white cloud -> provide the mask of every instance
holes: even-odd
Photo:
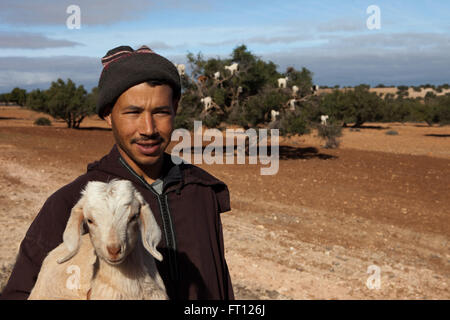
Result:
[[[288,66],[293,66],[299,69],[303,66],[314,72],[314,81],[321,85],[356,85],[364,82],[373,85],[381,83],[415,85],[429,83],[440,84],[450,82],[450,62],[447,55],[450,50],[450,35],[435,33],[407,33],[389,34],[375,33],[369,34],[352,36],[343,36],[333,35],[328,42],[299,46],[291,45],[288,50],[285,45],[283,51],[270,53],[255,51],[248,47],[255,55],[260,56],[265,60],[271,60],[277,64],[283,73]],[[50,83],[59,77],[63,79],[71,78],[78,84],[84,84],[87,89],[97,84],[101,69],[100,58],[65,56],[41,58],[10,57],[0,58],[0,92],[6,92],[17,86],[32,89],[39,87],[44,89],[49,87]],[[146,44],[155,49],[172,48],[179,46],[160,41],[150,42]],[[167,57],[175,63],[186,63],[185,53]],[[204,55],[205,58],[220,56],[227,59],[231,51],[231,47],[226,53],[210,52]],[[268,36],[259,40],[268,41],[272,36]],[[232,41],[233,46],[240,42]],[[196,54],[196,50],[188,50]]]
[[[360,31],[364,31],[366,27],[365,22],[362,18],[361,21],[356,21],[351,19],[347,19],[339,18],[341,19],[337,19],[322,23],[318,24],[317,29],[320,32],[339,32]]]
[[[212,9],[207,0],[195,1],[171,0],[158,1],[140,0],[98,0],[94,1],[90,0],[36,0],[30,1],[2,0],[0,6],[0,20],[4,23],[12,25],[24,25],[28,26],[45,25],[65,25],[67,19],[70,15],[66,11],[69,6],[74,4],[80,6],[81,16],[81,24],[94,25],[112,24],[118,22],[134,20],[141,18],[149,12],[163,9],[204,11]]]
[[[0,92],[7,92],[15,87],[19,87],[31,90],[36,88],[45,89],[49,87],[51,82],[61,78],[65,80],[69,78],[78,84],[84,84],[86,88],[90,88],[96,85],[101,71],[101,65],[100,58],[81,57],[71,56],[60,56],[58,57],[35,58],[21,57],[4,57],[0,58]]]
[[[45,0],[21,1],[11,0],[2,0],[0,15],[0,19],[5,23],[15,25],[56,25],[58,24],[65,25],[66,21],[70,14],[66,13],[67,8],[75,2],[72,0],[59,0],[57,1]],[[81,13],[81,23],[91,25],[108,24],[131,19],[149,10],[152,2],[143,0],[128,0],[125,2],[117,0],[101,0],[97,1],[79,0],[75,3],[80,7]]]
[[[47,48],[68,47],[72,47],[77,46],[82,44],[77,42],[61,39],[51,39],[44,35],[39,33],[23,32],[0,32],[0,47],[6,49],[42,49]]]

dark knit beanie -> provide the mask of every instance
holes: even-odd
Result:
[[[169,85],[172,89],[174,99],[178,99],[181,94],[181,90],[180,77],[177,69],[174,64],[167,59],[155,53],[149,48],[145,46],[135,50],[128,46],[120,46],[108,51],[106,55],[102,58],[103,70],[99,79],[98,88],[97,114],[103,119],[106,114],[114,105],[119,96],[124,92],[131,87],[146,81],[153,80],[160,81]]]

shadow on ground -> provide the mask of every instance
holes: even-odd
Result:
[[[450,137],[450,134],[426,134],[423,136],[438,137],[445,137],[443,138],[447,137]]]
[[[95,131],[109,131],[113,130],[111,128],[97,127],[81,127],[79,128],[78,129],[78,130],[82,130]]]
[[[316,158],[324,160],[332,159],[336,159],[337,157],[333,155],[322,153],[320,153],[318,149],[314,147],[305,147],[305,148],[286,146],[280,146],[280,160],[297,159],[307,159]]]
[[[306,147],[304,148],[288,146],[283,146],[279,146],[279,159],[282,160],[305,159],[311,159],[315,158],[324,160],[335,159],[338,157],[333,155],[322,153],[320,153],[318,149],[314,147]],[[203,154],[207,146],[200,147],[193,147],[185,149],[185,150],[192,155],[197,154]],[[270,157],[272,151],[270,145],[266,148],[259,148],[262,150],[256,150],[256,155],[259,157],[266,155]],[[225,157],[227,154],[225,145],[221,150],[219,147],[218,151],[223,150],[220,154],[216,156],[220,157]],[[235,156],[239,154],[238,146],[234,145],[232,149]],[[214,149],[207,150],[207,152],[210,151],[211,156],[215,157],[216,153]],[[249,150],[247,147],[245,150],[245,155],[249,157]]]
[[[356,127],[347,125],[348,126],[342,128],[353,129],[363,129],[361,130],[368,129],[375,129],[379,130],[390,129],[390,127],[388,126],[378,126],[364,125]]]

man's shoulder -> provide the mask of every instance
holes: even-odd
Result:
[[[204,169],[192,164],[184,163],[182,165],[184,184],[192,183],[196,183],[205,185],[209,186],[222,187],[226,187],[226,184],[221,180],[216,177]]]
[[[78,200],[80,196],[82,190],[89,181],[99,180],[99,181],[107,179],[107,176],[96,171],[89,171],[79,176],[71,182],[63,186],[53,193],[47,200],[53,201],[60,200],[58,199],[64,200],[68,202],[73,202]]]
[[[229,191],[227,186],[224,182],[200,167],[190,164],[183,164],[183,177],[185,185],[193,184],[202,185],[211,188],[216,199],[219,213],[225,212],[231,210],[230,205],[230,196]]]

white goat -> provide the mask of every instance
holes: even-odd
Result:
[[[313,85],[312,89],[313,93],[318,93],[319,87],[318,85]]]
[[[212,98],[208,96],[209,97],[202,98],[201,101],[204,105],[204,110],[207,111],[212,108]]]
[[[299,87],[295,85],[292,87],[293,93],[295,96],[299,90]]]
[[[330,117],[327,115],[321,115],[321,123],[322,125],[326,125],[327,123],[327,119]]]
[[[288,101],[290,108],[288,108],[292,111],[294,111],[296,106],[297,100],[295,99],[291,99]]]
[[[181,76],[185,74],[185,65],[183,64],[176,64],[176,65],[178,72],[180,75]]]
[[[218,71],[214,73],[214,78],[217,80],[219,80],[221,75],[220,76],[220,72]]]
[[[271,122],[272,122],[276,121],[278,116],[279,116],[279,111],[271,110]]]
[[[155,249],[161,238],[161,232],[149,206],[130,181],[114,179],[108,183],[97,181],[90,181],[82,192],[82,196],[72,209],[63,236],[63,243],[49,253],[44,260],[35,285],[28,299],[152,299],[167,299],[164,283],[157,270],[154,258],[162,262],[162,255]],[[87,223],[89,234],[81,236],[83,221]]]
[[[287,87],[287,83],[288,79],[287,77],[283,78],[280,78],[276,81],[278,81],[278,87],[281,88],[285,88]]]
[[[227,66],[225,66],[225,69],[230,71],[231,74],[233,74],[237,72],[238,70],[238,63],[232,63],[231,65]]]

